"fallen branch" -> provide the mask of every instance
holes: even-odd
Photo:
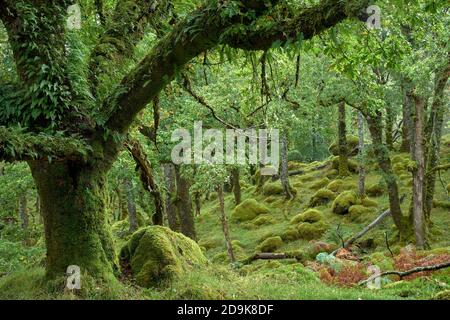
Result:
[[[244,265],[250,264],[251,263],[256,260],[275,260],[292,259],[296,259],[298,262],[300,259],[300,257],[298,253],[292,252],[287,252],[285,253],[257,253],[253,255],[242,261],[240,262]]]
[[[420,267],[418,267],[405,271],[387,271],[379,274],[375,274],[368,278],[369,279],[364,280],[359,283],[360,286],[367,284],[367,283],[372,281],[377,278],[380,277],[388,275],[398,275],[401,279],[404,277],[415,273],[427,271],[434,271],[450,267],[450,261],[448,261],[448,262],[436,265]]]

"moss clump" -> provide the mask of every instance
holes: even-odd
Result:
[[[358,164],[355,160],[351,159],[348,159],[348,168],[351,173],[357,173],[358,171]],[[339,157],[337,156],[332,158],[332,168],[338,170],[339,168]]]
[[[450,201],[445,201],[433,200],[433,207],[437,208],[450,209]]]
[[[120,258],[122,262],[130,263],[132,273],[136,280],[137,284],[143,287],[151,287],[174,279],[191,270],[193,266],[203,266],[207,264],[207,260],[196,242],[179,233],[174,232],[165,227],[157,226],[152,226],[137,231],[120,251]]]
[[[300,181],[296,181],[298,182],[295,182],[291,185],[295,188],[299,188],[303,187],[303,183]]]
[[[325,174],[325,176],[328,178],[333,178],[337,176],[338,176],[339,173],[337,169],[332,169],[328,170]]]
[[[240,204],[233,210],[232,215],[232,219],[239,221],[247,221],[252,220],[258,216],[262,214],[269,214],[269,209],[264,205],[251,198],[252,199],[247,199]]]
[[[352,205],[348,210],[350,220],[359,223],[366,222],[370,220],[371,218],[371,214],[373,211],[372,209],[365,207],[362,205]]]
[[[346,191],[341,194],[333,201],[332,208],[332,212],[342,215],[347,214],[349,209],[352,205],[358,204],[360,203],[360,199],[358,197],[354,192],[350,191]]]
[[[340,191],[343,184],[343,180],[341,179],[337,179],[332,181],[327,185],[326,189],[327,189],[334,192],[338,192]]]
[[[308,205],[310,207],[314,207],[326,204],[335,199],[336,195],[335,193],[327,189],[319,189],[311,198]]]
[[[378,207],[378,202],[374,200],[367,198],[365,198],[361,200],[362,205],[365,207]]]
[[[217,239],[202,239],[198,241],[199,246],[203,247],[207,250],[209,250],[217,247],[221,245],[221,241]]]
[[[262,215],[264,216],[260,216],[254,219],[252,222],[255,226],[258,226],[272,224],[274,223],[274,219],[271,217],[267,215]]]
[[[368,257],[368,261],[372,264],[378,266],[381,270],[385,271],[394,270],[394,267],[392,259],[381,252],[376,252],[374,253]]]
[[[320,222],[311,223],[305,222],[299,224],[297,228],[300,238],[308,240],[317,239],[321,237],[327,230],[328,229],[328,225],[322,221],[318,221]]]
[[[299,233],[297,229],[289,228],[280,235],[283,241],[289,242],[290,241],[294,241],[298,239],[299,239]]]
[[[438,293],[434,296],[433,295],[432,300],[450,300],[450,290],[445,290]]]
[[[275,237],[270,237],[264,240],[257,248],[259,251],[264,252],[273,252],[283,245],[283,241],[281,237],[279,236],[273,236]]]
[[[367,195],[374,197],[378,197],[384,194],[386,188],[385,187],[384,183],[380,182],[376,184],[373,184],[367,187],[366,190]]]
[[[263,194],[267,196],[282,194],[284,190],[280,182],[267,182],[263,187]]]
[[[350,135],[346,137],[347,143],[347,155],[350,156],[356,156],[358,153],[358,146],[359,142],[358,137],[351,135]],[[329,147],[329,151],[332,155],[336,156],[339,155],[339,149],[337,141],[332,143]]]
[[[320,221],[324,219],[323,215],[320,211],[313,209],[309,209],[304,212],[293,217],[290,222],[292,224],[297,224],[301,222],[305,222],[312,223]]]
[[[313,183],[310,187],[311,189],[315,190],[326,187],[330,182],[330,180],[329,179],[325,177]]]

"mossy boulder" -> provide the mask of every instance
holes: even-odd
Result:
[[[347,143],[347,155],[350,156],[356,156],[358,153],[358,148],[359,140],[357,136],[349,135],[346,137]],[[335,156],[339,155],[338,141],[334,141],[329,147],[329,152]]]
[[[254,199],[250,198],[245,200],[234,209],[231,216],[233,220],[238,221],[247,221],[252,220],[258,216],[264,214],[269,214],[269,209],[263,204],[258,202]]]
[[[299,233],[297,229],[295,228],[289,228],[280,235],[283,241],[287,242],[292,241],[298,240],[299,238]]]
[[[300,238],[308,240],[317,239],[321,237],[327,230],[328,229],[328,225],[322,221],[318,221],[320,222],[310,223],[306,222],[300,223],[297,227],[298,232]]]
[[[203,247],[207,250],[209,250],[217,247],[221,245],[222,241],[217,239],[200,239],[198,242],[199,246]]]
[[[263,194],[267,196],[278,195],[283,193],[283,188],[280,182],[279,181],[277,182],[267,182],[263,187]]]
[[[351,173],[357,173],[358,171],[358,162],[352,159],[348,159],[348,168]],[[336,156],[332,158],[332,168],[336,170],[340,169],[339,168],[339,158],[340,157]]]
[[[311,198],[309,202],[308,207],[314,207],[327,204],[328,203],[336,198],[336,194],[333,192],[327,189],[319,189]]]
[[[320,221],[324,219],[323,215],[320,211],[313,209],[309,209],[304,212],[293,217],[290,221],[291,224],[297,224],[301,222],[305,222],[312,223]]]
[[[374,200],[367,198],[365,198],[361,200],[362,205],[365,207],[378,207],[378,202]]]
[[[367,195],[374,197],[378,197],[384,194],[386,187],[384,183],[382,182],[381,182],[367,186],[365,192],[366,190]]]
[[[343,184],[343,180],[341,179],[337,179],[332,181],[326,186],[326,190],[327,189],[334,192],[338,192],[340,191]]]
[[[170,281],[188,272],[191,272],[194,266],[205,266],[208,262],[197,243],[191,239],[179,233],[174,232],[165,227],[159,226],[152,226],[141,229],[134,233],[128,242],[122,248],[120,252],[120,260],[130,265],[132,273],[135,279],[137,284],[143,287],[150,287],[159,285],[165,282]]]
[[[367,222],[371,219],[371,214],[373,213],[373,209],[365,207],[366,206],[360,205],[352,205],[348,210],[350,220],[358,223]]]
[[[356,204],[360,204],[360,200],[356,193],[352,191],[346,191],[337,196],[336,198],[333,202],[332,207],[332,212],[337,214],[342,215],[348,214],[349,210],[350,207]]]
[[[267,225],[272,224],[276,221],[273,220],[275,219],[270,216],[266,215],[262,215],[254,219],[252,222],[255,226]]]
[[[325,173],[325,175],[326,177],[331,179],[337,176],[338,176],[339,173],[337,169],[332,168],[328,170]]]
[[[316,190],[321,188],[325,188],[330,182],[331,181],[327,178],[325,177],[321,179],[312,183],[310,186],[310,189]]]
[[[281,237],[279,236],[273,236],[275,237],[270,237],[264,240],[257,248],[259,251],[264,252],[273,252],[283,245],[283,241]]]

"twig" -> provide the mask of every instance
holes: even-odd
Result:
[[[394,257],[394,255],[390,248],[390,246],[388,240],[388,236],[387,232],[384,233],[385,236],[385,240],[387,248],[391,255],[391,257]]]

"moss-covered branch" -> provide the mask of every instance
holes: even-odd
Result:
[[[7,161],[35,160],[38,159],[51,159],[56,160],[64,158],[64,159],[85,160],[90,152],[90,147],[81,140],[75,137],[69,137],[49,135],[43,133],[35,134],[23,132],[21,129],[16,129],[0,127],[0,159]]]

